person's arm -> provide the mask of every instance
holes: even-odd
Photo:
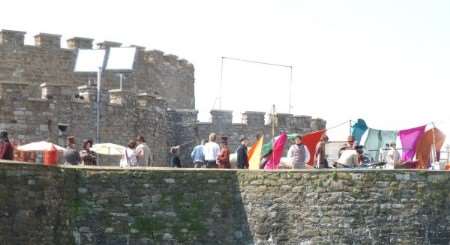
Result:
[[[293,146],[291,146],[288,151],[287,154],[287,156],[290,160],[293,156]]]
[[[310,160],[310,154],[308,149],[306,145],[304,145],[305,155],[305,163],[308,164]]]
[[[4,156],[6,152],[6,144],[2,143],[0,143],[0,159],[4,159]]]
[[[194,161],[195,159],[194,160],[195,153],[197,149],[195,146],[191,153],[191,157]]]

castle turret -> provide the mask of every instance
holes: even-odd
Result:
[[[67,40],[67,44],[70,49],[78,49],[76,48],[83,49],[92,49],[93,47],[93,40],[95,39],[79,37],[75,37]]]
[[[34,36],[35,40],[35,44],[37,47],[48,48],[60,48],[61,46],[61,35],[50,34],[46,33],[39,33],[39,34]]]

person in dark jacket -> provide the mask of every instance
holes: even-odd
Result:
[[[248,139],[245,137],[241,137],[240,142],[240,144],[236,151],[237,155],[237,167],[240,169],[248,169],[249,164],[248,161],[247,149],[248,143]]]
[[[180,146],[175,146],[170,148],[170,152],[172,156],[171,157],[171,162],[170,160],[171,167],[177,168],[181,168],[181,161],[179,157],[179,152]]]
[[[0,159],[3,160],[13,160],[13,149],[12,145],[9,140],[8,135],[9,134],[5,131],[1,131],[3,132],[0,132]]]
[[[65,162],[66,163],[73,165],[77,165],[80,164],[81,160],[81,158],[79,152],[76,147],[75,138],[74,136],[71,136],[67,137],[67,147],[64,152],[63,154]]]
[[[93,140],[91,139],[85,139],[83,142],[83,148],[80,152],[81,162],[85,165],[97,165],[97,154],[89,149],[93,146]]]

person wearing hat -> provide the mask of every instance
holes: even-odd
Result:
[[[240,144],[236,151],[237,155],[237,167],[240,169],[248,169],[249,165],[248,160],[247,149],[248,143],[248,139],[244,136],[240,138]]]
[[[228,137],[222,136],[221,139],[220,147],[220,151],[218,156],[217,159],[217,163],[219,168],[225,168],[229,169],[231,168],[230,159],[230,152],[228,147],[227,138]]]
[[[5,131],[1,131],[3,132],[0,132],[0,159],[3,160],[13,160],[13,149],[12,145],[9,140],[8,135],[9,134]]]

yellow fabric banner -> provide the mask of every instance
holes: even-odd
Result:
[[[252,147],[252,153],[250,157],[249,158],[249,170],[258,170],[260,165],[261,158],[261,154],[263,143],[263,138],[265,137],[260,137],[260,138]]]

